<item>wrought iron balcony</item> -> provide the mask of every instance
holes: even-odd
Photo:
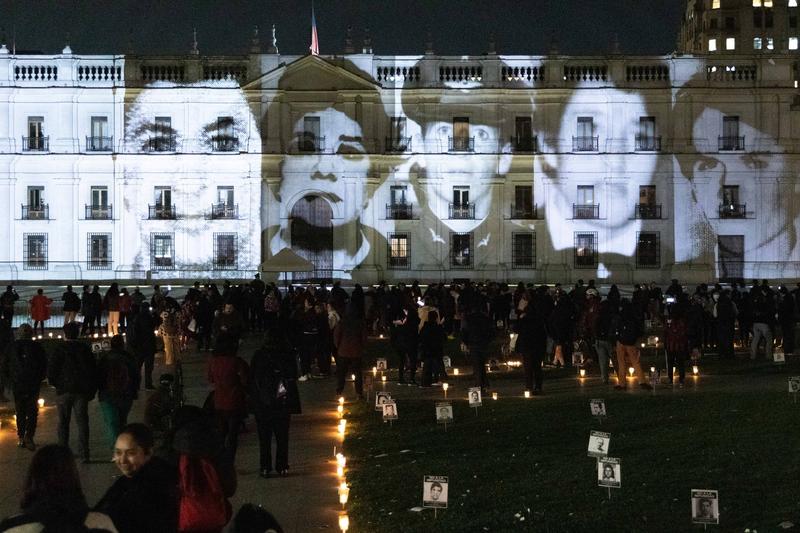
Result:
[[[599,219],[599,204],[573,204],[573,219]]]
[[[472,256],[469,252],[459,251],[451,251],[450,256],[450,267],[454,269],[467,269],[472,268],[473,264],[473,260]]]
[[[239,140],[235,138],[229,138],[212,138],[212,150],[215,152],[239,152]]]
[[[448,151],[453,152],[474,152],[474,137],[449,137]]]
[[[662,219],[662,204],[636,204],[635,207],[635,211],[634,218],[639,219]]]
[[[157,204],[155,205],[149,205],[148,215],[148,219],[153,220],[174,220],[177,218],[176,214],[175,205],[170,205]]]
[[[413,217],[413,209],[411,204],[405,203],[399,203],[395,204],[386,204],[386,220],[411,220]]]
[[[457,204],[449,203],[449,219],[475,219],[475,205],[472,203],[461,204]]]
[[[392,269],[406,269],[410,267],[410,258],[407,256],[394,257],[390,256],[388,258],[388,267]]]
[[[163,135],[149,138],[146,146],[147,152],[175,152],[177,144],[175,135]]]
[[[113,219],[113,207],[110,205],[85,205],[85,218],[88,220],[109,220]]]
[[[635,151],[661,151],[661,136],[641,136],[637,135],[635,139]]]
[[[21,205],[21,218],[24,220],[49,220],[49,204],[39,204],[35,205]]]
[[[320,153],[325,151],[325,136],[320,136],[318,137],[312,134],[306,133],[299,133],[297,136],[297,144],[299,152]]]
[[[402,153],[407,152],[411,150],[411,137],[401,137],[397,138],[393,137],[385,137],[385,151],[388,153]]]
[[[534,220],[538,218],[538,206],[535,205],[527,206],[512,204],[510,211],[510,219],[529,220]]]
[[[22,136],[22,147],[23,151],[49,151],[49,136],[27,137]]]
[[[534,153],[538,151],[538,141],[537,136],[524,136],[514,135],[516,136],[511,136],[510,141],[513,153],[523,153],[527,152]]]
[[[106,152],[113,151],[113,137],[93,136],[86,136],[86,150],[90,152]]]
[[[745,148],[745,136],[718,136],[718,151],[743,151]]]
[[[746,204],[724,204],[719,206],[719,218],[746,218]]]
[[[232,204],[220,203],[218,204],[212,204],[210,214],[211,219],[238,219],[238,204]]]
[[[599,151],[599,136],[573,136],[573,151],[579,152],[584,151]]]

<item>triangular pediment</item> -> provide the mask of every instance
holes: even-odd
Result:
[[[247,84],[243,89],[276,89],[288,91],[325,91],[358,90],[376,90],[381,86],[370,79],[366,75],[359,73],[357,67],[347,63],[337,64],[347,60],[341,59],[331,60],[312,55],[307,55],[289,64],[283,64]]]

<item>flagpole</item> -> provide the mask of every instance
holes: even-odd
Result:
[[[311,55],[319,55],[319,42],[314,9],[314,4],[312,0],[311,7],[311,43],[309,48]]]

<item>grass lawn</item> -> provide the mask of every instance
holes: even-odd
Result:
[[[689,377],[685,389],[658,387],[654,393],[643,391],[617,392],[594,379],[581,388],[571,372],[548,372],[544,397],[521,399],[522,373],[508,373],[493,379],[501,399],[485,398],[477,416],[466,404],[467,377],[452,383],[448,394],[454,406],[454,424],[445,429],[435,421],[434,402],[441,399],[441,390],[425,391],[392,385],[389,389],[398,399],[399,420],[390,427],[371,406],[350,405],[346,449],[349,470],[351,531],[388,532],[438,531],[467,532],[496,531],[701,531],[704,526],[691,524],[690,489],[717,489],[720,497],[721,525],[708,527],[721,531],[777,531],[782,521],[800,522],[800,403],[794,404],[787,392],[786,376],[800,374],[798,367],[778,372],[769,365],[741,361],[734,363],[704,363],[704,373],[695,386]],[[590,430],[611,432],[610,456],[622,458],[622,487],[611,491],[597,486],[596,461],[586,455]],[[423,475],[449,476],[449,508],[435,515],[431,509],[416,513],[409,509],[422,505]],[[600,424],[589,414],[589,398],[605,398],[609,417]]]

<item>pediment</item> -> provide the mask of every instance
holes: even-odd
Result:
[[[321,91],[376,90],[381,86],[360,72],[354,65],[346,63],[344,59],[331,60],[312,55],[307,55],[289,64],[283,64],[246,85],[244,89],[277,89],[287,91]]]

